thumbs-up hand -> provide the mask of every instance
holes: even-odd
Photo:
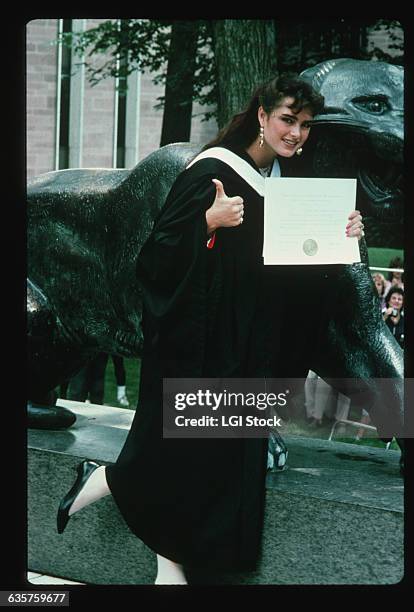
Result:
[[[211,207],[206,212],[206,217],[209,234],[213,233],[218,227],[231,227],[239,225],[243,222],[244,207],[243,200],[240,196],[228,197],[225,192],[222,182],[217,179],[211,179],[216,186],[216,197]]]

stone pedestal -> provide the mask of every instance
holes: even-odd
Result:
[[[187,573],[191,584],[391,584],[401,581],[403,573],[403,480],[399,474],[399,452],[323,440],[285,436],[289,451],[288,466],[285,472],[268,472],[262,555],[256,572],[208,574]],[[75,468],[82,459],[89,458],[105,465],[115,461],[126,437],[134,412],[129,410],[64,401],[60,402],[77,414],[77,421],[70,429],[59,431],[28,430],[28,568],[32,571],[64,577],[76,581],[97,584],[153,584],[156,572],[156,555],[130,532],[111,497],[104,498],[75,514],[63,534],[59,535],[56,529],[56,513],[59,502],[76,478]]]

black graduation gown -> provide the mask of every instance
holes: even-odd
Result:
[[[162,439],[162,377],[220,377],[224,378],[306,376],[310,354],[315,346],[319,327],[326,321],[329,279],[325,268],[263,266],[262,256],[263,234],[263,199],[228,165],[216,159],[203,159],[178,177],[140,255],[137,270],[143,289],[143,327],[145,342],[138,407],[126,442],[115,464],[107,467],[107,481],[116,503],[132,532],[157,553],[188,567],[237,570],[254,569],[260,550],[263,517],[267,460],[267,439]],[[243,197],[245,210],[243,225],[217,230],[214,248],[208,250],[205,213],[215,199],[214,177],[221,180],[227,195]],[[236,152],[256,168],[251,158],[243,151]]]

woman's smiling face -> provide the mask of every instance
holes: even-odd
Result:
[[[403,305],[403,296],[399,293],[392,293],[390,294],[389,303],[390,307],[392,307],[400,311]]]
[[[297,113],[290,107],[294,102],[294,98],[290,97],[286,97],[281,102],[269,115],[265,112],[262,106],[259,107],[258,114],[259,123],[264,129],[264,147],[266,147],[275,154],[285,157],[291,157],[306,141],[309,135],[311,124],[314,117],[306,107]]]

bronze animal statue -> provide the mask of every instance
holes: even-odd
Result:
[[[166,145],[148,156],[131,170],[73,169],[50,172],[35,178],[28,185],[28,246],[29,426],[51,429],[70,426],[76,418],[70,412],[49,404],[47,395],[62,381],[72,376],[98,352],[104,351],[127,357],[140,356],[142,346],[140,286],[135,271],[138,255],[152,228],[155,216],[162,206],[176,177],[200,149],[188,143]],[[398,218],[402,196],[401,183],[391,178],[378,180],[392,144],[392,164],[400,162],[402,126],[401,104],[402,96],[398,67],[378,63],[344,59],[320,64],[302,73],[326,97],[327,111],[316,118],[311,145],[302,161],[304,173],[310,165],[312,174],[322,176],[356,176],[359,180],[357,207],[379,219]],[[373,420],[380,426],[384,439],[402,435],[402,394],[403,360],[402,351],[381,319],[368,265],[366,246],[362,243],[364,262],[344,267],[337,310],[334,312],[316,361],[310,368],[342,390],[345,380],[364,380],[363,392],[370,394]],[[389,75],[395,89],[396,107],[381,127],[368,110],[370,121],[358,106],[388,100],[388,92],[377,79],[378,68]],[[336,166],[329,153],[333,145],[338,152],[338,140],[344,141],[346,150]],[[393,380],[387,389],[386,401],[380,401],[377,379]],[[374,159],[359,158],[359,147],[363,138]],[[366,87],[347,82],[354,72],[365,78]],[[378,170],[374,165],[378,156]]]
[[[403,161],[404,139],[403,108],[404,102],[404,71],[402,67],[382,62],[373,62],[343,58],[323,62],[302,72],[301,76],[325,97],[325,111],[316,118],[317,130],[312,130],[308,153],[317,176],[331,177],[358,177],[358,204],[364,212],[367,241],[372,246],[402,247],[402,221],[404,197],[403,190]]]

